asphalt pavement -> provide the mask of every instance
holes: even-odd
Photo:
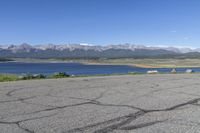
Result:
[[[200,132],[200,74],[157,74],[155,75],[127,75],[115,76],[95,77],[73,78],[57,79],[35,80],[8,82],[0,82],[0,133],[105,133],[109,132],[120,133],[196,133]]]

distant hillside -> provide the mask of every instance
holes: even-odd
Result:
[[[167,48],[159,47],[148,47],[140,45],[133,45],[129,44],[119,45],[95,46],[77,44],[65,45],[52,45],[54,44],[46,45],[40,45],[32,46],[27,44],[24,44],[20,45],[1,45],[0,48],[0,58],[199,58],[200,56],[199,49],[197,49],[193,50],[188,48],[184,48],[166,47]]]
[[[10,61],[14,61],[12,59],[2,58],[0,58],[0,62]]]

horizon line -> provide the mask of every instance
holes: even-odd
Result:
[[[100,46],[104,47],[102,46],[118,45],[134,45],[138,46],[153,47],[168,48],[172,47],[173,48],[185,48],[196,49],[200,47],[196,47],[184,45],[176,45],[172,46],[172,44],[170,45],[153,45],[145,44],[129,43],[112,43],[102,44],[86,43],[48,43],[34,44],[23,42],[24,43],[20,43],[12,44],[14,43],[8,44],[0,44],[0,46],[8,46],[12,45],[19,46],[25,44],[32,46],[45,45],[75,45],[90,46]]]

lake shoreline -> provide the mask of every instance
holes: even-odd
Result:
[[[53,77],[37,78],[25,79],[21,79],[20,80],[19,75],[6,73],[7,74],[3,73],[0,73],[0,83],[3,82],[7,82],[22,81],[38,80],[43,80],[58,79],[70,79],[77,78],[92,77],[90,78],[95,77],[106,77],[119,76],[123,76],[138,75],[198,75],[196,74],[200,75],[200,72],[187,73],[183,72],[172,73],[170,72],[159,72],[157,73],[152,74],[144,73],[119,73],[107,74],[103,74],[87,75],[76,75],[72,76],[72,75],[68,77]],[[3,80],[1,79],[1,75],[8,75],[5,80]],[[9,77],[10,76],[12,77]],[[10,78],[12,79],[9,79]]]
[[[81,63],[80,61],[81,64],[90,65],[122,65],[134,67],[145,68],[150,68],[154,69],[159,68],[176,68],[174,69],[179,68],[199,68],[200,66],[166,66],[160,67],[162,66],[158,67],[160,66],[152,66],[144,64],[124,64],[110,63],[93,63],[87,62]]]
[[[87,65],[125,65],[133,67],[148,68],[181,68],[188,67],[193,68],[200,67],[200,59],[175,59],[171,58],[167,59],[140,59],[128,58],[110,59],[52,59],[54,58],[47,59],[43,59],[25,58],[12,58],[10,59],[15,61],[15,62],[34,63],[79,63]]]
[[[133,64],[128,64],[110,63],[88,62],[57,61],[55,62],[45,60],[45,62],[35,62],[37,61],[32,62],[31,63],[29,59],[29,62],[23,62],[19,61],[9,62],[5,63],[4,61],[0,66],[0,82],[8,81],[29,80],[41,79],[62,78],[66,78],[89,77],[102,76],[123,75],[131,75],[150,74],[149,71],[155,71],[157,72],[153,74],[189,74],[187,70],[190,70],[190,73],[196,74],[200,74],[200,67],[181,67],[175,68],[175,72],[172,73],[173,67],[168,68],[154,67],[146,65],[141,64],[137,65]],[[55,76],[56,73],[60,75]]]

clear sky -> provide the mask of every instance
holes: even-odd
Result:
[[[176,45],[181,46],[200,47],[200,0],[0,0],[0,44],[19,44],[25,42],[32,44],[57,43],[57,44],[70,43],[86,43],[102,45],[109,44],[129,43],[149,45],[169,45],[171,46]]]

